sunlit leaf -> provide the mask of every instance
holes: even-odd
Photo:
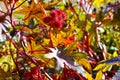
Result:
[[[54,35],[52,33],[51,38],[52,36],[52,41],[54,45],[55,46],[57,46],[60,42],[61,44],[61,39],[60,41],[61,37],[61,35],[60,34]]]
[[[101,0],[97,1],[99,0],[94,0],[93,5],[96,5],[99,9],[101,5],[103,2],[104,4],[104,0]]]
[[[6,71],[5,69],[6,73],[7,71],[11,71],[15,69],[16,68],[15,63],[14,63],[12,58],[11,55],[4,55],[6,56],[2,56],[0,59],[0,65],[3,65],[1,66],[3,70],[5,67]]]
[[[68,35],[68,36],[64,34],[66,33],[63,32],[61,32],[58,34],[53,35],[55,34],[51,34],[52,41],[54,45],[54,46],[58,46],[57,45],[62,43],[66,46],[71,44],[74,43],[74,36],[72,36]]]
[[[80,59],[76,60],[76,64],[77,63],[84,66],[90,73],[92,70],[92,68],[88,60],[83,58],[84,59]],[[83,64],[83,62],[84,62],[84,63]]]
[[[26,47],[25,47],[27,52],[30,53],[32,54],[30,55],[34,54],[32,55],[37,54],[40,53],[38,52],[44,53],[44,48],[40,45],[36,43],[34,42],[36,41],[30,41],[32,42],[28,42]]]
[[[103,76],[101,69],[99,72],[98,70],[95,80],[102,80],[102,74]]]
[[[113,56],[113,57],[117,57],[118,55],[117,51],[114,51]]]
[[[96,71],[102,69],[104,67],[105,67],[106,64],[99,64],[93,69]]]
[[[32,3],[28,6],[23,5],[25,6],[21,6],[22,8],[14,12],[14,14],[24,14],[25,15],[24,19],[26,22],[27,25],[33,17],[34,18],[35,18],[39,20],[43,18],[45,15],[43,11],[43,9],[42,9],[40,4],[36,4],[33,0]]]
[[[72,56],[76,59],[81,59],[86,61],[85,57],[86,59],[87,57],[88,56],[84,53],[78,53],[80,52],[76,53],[78,52],[72,54]],[[82,59],[83,57],[84,59]]]
[[[87,71],[86,74],[87,80],[93,80],[92,75],[90,75]]]
[[[100,4],[105,4],[109,2],[111,2],[111,3],[115,1],[113,0],[98,0],[100,1],[96,0],[93,0],[93,5],[99,8],[103,5]]]
[[[112,64],[108,65],[102,70],[103,72],[110,71],[112,69],[112,65],[110,65]]]

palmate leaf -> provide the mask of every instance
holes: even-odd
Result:
[[[33,17],[34,18],[35,18],[42,23],[44,22],[42,22],[43,16],[44,18],[47,14],[47,10],[48,10],[53,6],[57,4],[60,0],[56,0],[50,3],[50,2],[45,4],[41,4],[39,0],[30,0],[32,1],[31,4],[27,5],[29,4],[24,4],[26,5],[22,4],[19,9],[18,9],[12,14],[23,14],[24,16],[24,20],[27,25]],[[20,0],[18,4],[17,2],[17,6],[21,5],[19,4],[23,2],[22,0],[21,1]]]
[[[55,66],[55,61],[52,59],[50,59],[44,58],[44,56],[46,52],[46,51],[42,46],[38,44],[34,41],[31,40],[31,44],[30,42],[28,42],[26,47],[25,48],[25,49],[29,56],[33,57],[40,61],[40,65],[42,66],[51,67],[49,68],[54,68]]]
[[[21,14],[25,15],[24,19],[26,23],[26,24],[30,24],[29,23],[32,18],[37,18],[35,19],[41,20],[45,15],[45,14],[42,7],[44,7],[40,4],[36,4],[33,0],[32,3],[28,6],[25,5],[20,7],[22,8],[14,12],[14,14]]]
[[[26,47],[25,48],[29,55],[31,52],[31,54],[35,54],[40,52],[40,51],[45,49],[40,45],[36,43],[36,42],[31,40],[31,42],[28,42]],[[41,53],[42,53],[42,52],[41,51]]]
[[[64,44],[67,48],[70,44],[74,44],[74,38],[73,40],[70,38],[75,36],[71,36],[71,33],[70,35],[68,31],[67,33],[61,31],[59,34],[51,34],[52,41],[54,46],[58,46],[58,44]],[[67,35],[68,33],[69,35]]]
[[[57,35],[51,34],[53,45],[56,46],[61,43],[61,41],[62,35],[60,34],[55,34]]]

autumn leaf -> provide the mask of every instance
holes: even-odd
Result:
[[[32,3],[30,5],[26,6],[25,5],[20,7],[22,8],[14,12],[14,14],[21,14],[25,15],[24,19],[27,24],[29,23],[32,18],[35,18],[39,20],[43,18],[45,15],[45,13],[43,11],[43,6],[39,3],[36,4],[33,0]]]
[[[27,42],[27,47],[26,45],[25,49],[28,53],[28,54],[37,58],[42,59],[42,55],[43,56],[45,52],[44,48],[40,45],[36,44],[34,40],[33,42],[31,39],[31,43],[29,42]]]
[[[40,45],[35,43],[36,42],[31,40],[31,42],[28,42],[26,47],[25,48],[28,53],[29,54],[35,56],[36,55],[36,57],[40,57],[41,56],[37,56],[37,54],[41,53],[42,56],[42,53],[45,53],[45,49]]]
[[[90,73],[92,70],[92,68],[88,60],[84,58],[76,60],[75,59],[76,63],[77,63],[84,66]],[[84,63],[83,64],[83,62],[84,62]]]
[[[102,71],[100,70],[99,72],[98,70],[95,80],[102,80]]]
[[[74,35],[72,36],[68,36],[64,34],[66,33],[61,32],[58,34],[51,34],[52,41],[54,45],[54,46],[58,46],[58,44],[62,44],[61,43],[65,45],[66,46],[67,46],[75,42],[75,36]]]
[[[102,2],[103,4],[104,0],[101,0],[97,1],[99,0],[94,0],[93,3],[93,5],[96,5],[99,9],[101,5]]]
[[[12,72],[5,72],[1,67],[0,69],[0,80],[2,80],[10,78],[17,80],[19,80],[19,77],[17,73],[13,74]]]
[[[117,57],[118,55],[117,51],[114,51],[113,56],[113,57]]]
[[[41,45],[37,44],[36,43],[35,41],[31,40],[31,42],[28,42],[26,47],[25,48],[26,52],[30,55],[28,56],[31,56],[37,59],[38,60],[40,60],[41,64],[41,66],[46,66],[52,68],[56,67],[55,66],[55,61],[52,59],[50,59],[44,58],[44,56],[46,52],[45,47],[44,49]]]
[[[19,9],[14,12],[14,14],[21,14],[25,15],[24,19],[26,24],[28,24],[32,18],[35,18],[42,23],[43,23],[42,19],[47,15],[47,11],[45,11],[50,9],[48,8],[50,8],[58,3],[60,1],[54,1],[51,3],[45,4],[41,4],[40,1],[34,0],[32,0],[32,3],[27,6],[28,5],[21,5]],[[19,6],[20,4],[21,3],[16,4]],[[21,0],[21,2],[22,2],[22,1]]]
[[[93,5],[98,7],[99,8],[101,7],[101,3],[102,4],[105,3],[103,4],[110,2],[114,2],[114,0],[93,0]]]
[[[61,34],[55,34],[57,35],[51,34],[52,41],[54,46],[56,46],[61,43],[61,40],[59,40],[63,37],[62,36]]]
[[[92,75],[87,72],[86,71],[86,76],[88,80],[93,80]]]
[[[112,69],[112,65],[111,64],[107,65],[102,71],[104,72],[109,71]]]
[[[0,58],[0,63],[1,67],[5,72],[14,70],[16,68],[15,63],[14,63],[11,55],[5,55]]]
[[[102,69],[103,69],[103,66],[104,68],[106,64],[99,64],[93,69],[96,71]]]
[[[65,38],[61,38],[61,40],[66,46],[74,42],[74,40],[70,40],[70,38],[66,38],[65,40]]]

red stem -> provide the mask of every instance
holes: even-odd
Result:
[[[7,13],[1,10],[0,11],[2,13],[7,14]]]
[[[93,57],[93,56],[90,52],[90,48],[89,35],[87,31],[85,32],[86,36],[86,43],[85,41],[86,45],[86,51],[88,55],[89,56]]]
[[[6,1],[4,1],[5,6],[8,12],[9,12],[8,3],[7,5]]]

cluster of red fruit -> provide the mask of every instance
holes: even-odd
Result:
[[[64,24],[64,20],[66,19],[66,15],[65,12],[64,12],[60,10],[52,10],[50,13],[50,15],[45,17],[43,20],[43,21],[51,27],[56,28],[62,28]]]
[[[31,80],[29,79],[38,80],[45,80],[43,75],[39,74],[39,69],[36,67],[33,68],[32,67],[30,72],[24,72],[22,76],[23,80],[25,77],[25,80]]]

